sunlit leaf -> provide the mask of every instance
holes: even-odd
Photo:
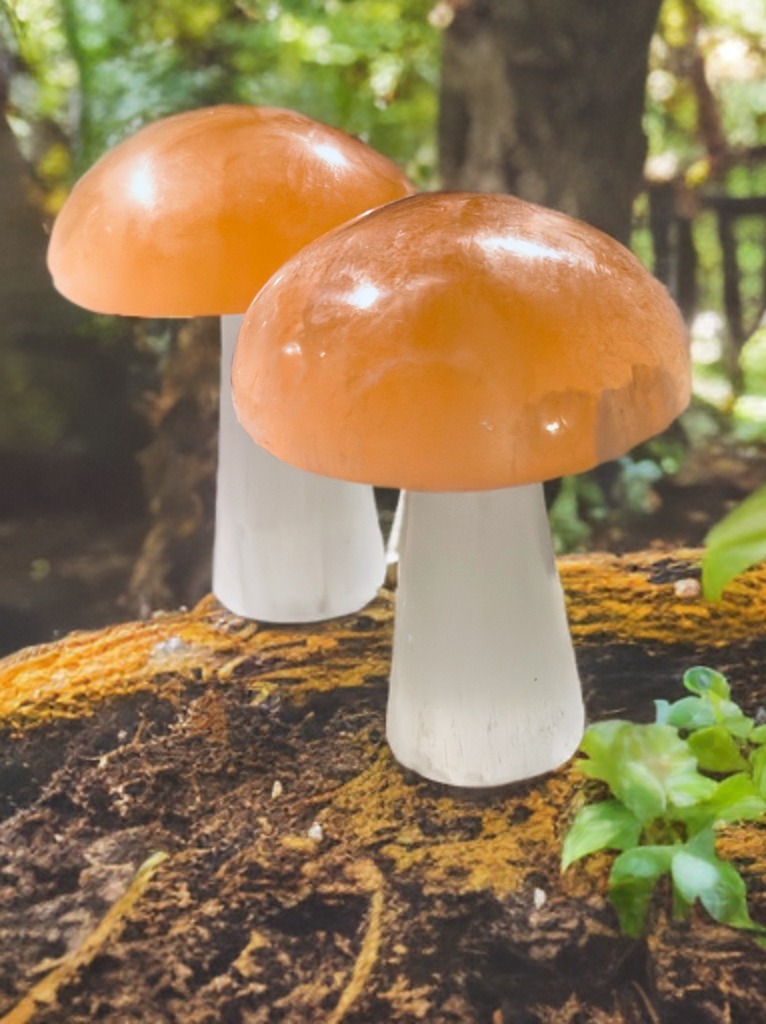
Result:
[[[716,721],[722,724],[730,734],[744,740],[751,734],[754,724],[750,717],[745,715],[737,704],[728,700],[720,700],[714,703],[714,710]]]
[[[636,759],[632,760],[625,759],[617,770],[618,776],[611,785],[614,792],[641,822],[649,823],[666,812],[668,800],[662,777],[654,770],[654,766]]]
[[[766,746],[760,746],[751,756],[751,760],[750,764],[752,775],[754,785],[760,796],[766,799]]]
[[[22,61],[36,85],[21,92],[20,118],[30,124],[50,117],[66,136],[75,158],[68,182],[50,182],[50,188],[69,183],[106,150],[152,120],[183,110],[219,103],[258,103],[290,107],[361,137],[396,161],[423,186],[434,185],[440,32],[427,20],[434,0],[328,0],[318,3],[296,0],[122,0],[24,0],[18,6],[23,37],[19,35]]]
[[[580,745],[580,751],[588,755],[588,759],[579,759],[574,763],[578,769],[590,777],[600,779],[608,783],[612,773],[611,755],[617,739],[626,729],[630,727],[630,723],[618,719],[593,723],[586,729]]]
[[[739,746],[722,724],[694,731],[688,738],[688,743],[697,758],[699,766],[702,770],[718,773],[736,772],[747,768],[747,762],[741,754]]]
[[[696,697],[686,697],[664,707],[662,722],[673,726],[678,729],[689,730],[703,728],[714,724],[716,720],[714,709],[710,702]]]
[[[701,696],[709,693],[714,694],[722,698],[730,698],[730,687],[725,676],[713,669],[703,666],[696,666],[684,672],[683,681],[684,687],[696,695]]]
[[[668,718],[673,705],[667,699],[657,699],[654,701],[655,707],[655,723],[663,725],[668,723]]]
[[[747,909],[745,882],[732,865],[720,859],[714,851],[712,829],[700,834],[673,855],[671,870],[674,886],[686,902],[691,905],[698,899],[713,918],[721,923],[747,928],[753,924]]]
[[[712,826],[726,822],[734,822],[748,820],[756,820],[766,815],[766,801],[759,789],[758,782],[747,773],[740,772],[723,780],[718,784],[714,793],[709,799],[683,811],[677,815],[686,823],[691,833],[696,833]]]
[[[766,558],[766,486],[753,493],[709,532],[705,541],[705,550],[702,561],[702,582],[704,595],[708,600],[719,601],[726,585],[743,571],[759,563]]]
[[[578,765],[585,774],[606,782],[615,796],[644,824],[664,814],[670,805],[684,807],[709,798],[715,792],[715,783],[698,772],[696,758],[687,742],[680,738],[675,728],[668,725],[648,725],[612,721],[589,726],[580,748],[589,755],[589,759],[579,761]]]
[[[562,853],[562,871],[577,860],[587,855],[603,849],[623,850],[637,844],[641,833],[641,823],[624,805],[617,801],[605,801],[580,808],[565,838]]]

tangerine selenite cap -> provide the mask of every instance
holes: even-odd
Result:
[[[106,154],[78,181],[54,224],[47,260],[57,289],[73,302],[97,312],[139,316],[176,317],[244,313],[259,288],[288,257],[327,230],[371,208],[409,195],[415,190],[393,163],[351,136],[288,110],[264,107],[225,105],[175,115],[150,124]]]
[[[663,286],[621,244],[584,223],[506,195],[420,194],[370,212],[320,238],[297,254],[263,288],[244,317],[233,368],[234,401],[240,421],[256,442],[290,464],[330,477],[423,491],[472,491],[510,487],[579,472],[615,457],[666,427],[686,407],[690,392],[689,349],[682,318]]]

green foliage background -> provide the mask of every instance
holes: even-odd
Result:
[[[184,109],[225,102],[258,103],[291,107],[357,135],[399,163],[420,188],[439,187],[436,137],[441,32],[453,15],[445,0],[0,0],[0,56],[9,56],[12,68],[7,115],[33,171],[37,202],[54,216],[75,179],[106,150],[150,121]],[[710,192],[741,196],[766,195],[766,2],[762,0],[665,0],[651,48],[644,124],[649,144],[647,174],[651,180],[673,182],[692,214],[701,309],[718,313],[717,355],[697,359],[694,385],[701,402],[716,405],[713,417],[695,419],[717,431],[723,415],[741,440],[766,440],[766,330],[744,349],[744,395],[732,390],[732,363],[720,317],[723,306],[721,255],[714,214],[700,208],[699,197]],[[587,547],[594,532],[605,526],[610,497],[588,478],[566,484],[551,518],[562,551]],[[680,466],[677,438],[624,460],[614,501],[638,516],[652,511],[654,481]],[[752,216],[736,222],[743,302],[748,323],[756,323],[766,280],[766,220]],[[652,268],[653,254],[645,194],[636,203],[635,251]],[[689,427],[685,443],[695,442]]]
[[[185,109],[226,102],[267,104],[290,107],[357,135],[401,164],[423,188],[433,184],[436,160],[435,132],[440,32],[429,22],[430,0],[208,0],[13,0],[5,10],[4,39],[15,49],[22,69],[12,80],[11,113],[15,130],[34,162],[54,210],[63,197],[56,190],[64,188],[107,149],[152,120]]]
[[[45,205],[55,213],[73,180],[102,153],[147,122],[177,111],[222,102],[264,103],[292,107],[355,134],[398,162],[421,188],[437,187],[436,129],[441,27],[449,24],[452,9],[442,0],[100,0],[0,0],[0,43],[14,55],[8,114],[26,154],[35,164]],[[683,182],[692,194],[711,185],[735,195],[766,194],[766,160],[739,159],[744,153],[766,146],[766,3],[749,0],[665,0],[651,50],[645,118],[651,175]],[[711,217],[695,218],[696,242],[701,255],[702,308],[721,308],[720,255]],[[764,269],[761,223],[741,224],[739,242],[746,270],[744,288],[747,306],[756,303]],[[708,125],[694,81],[695,58],[702,57],[718,126]],[[650,265],[653,260],[644,204],[638,203],[635,247]],[[716,129],[733,159],[720,166],[711,154]]]

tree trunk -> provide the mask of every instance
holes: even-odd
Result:
[[[100,510],[110,506],[138,511],[139,503],[133,495],[140,493],[133,455],[141,433],[128,399],[124,368],[118,357],[98,345],[86,332],[93,319],[55,292],[46,265],[47,238],[41,213],[29,199],[28,170],[2,111],[7,82],[7,64],[0,49],[0,479],[0,518],[21,517],[39,509],[87,504]]]
[[[0,108],[0,245],[0,309],[2,313],[2,325],[0,329],[0,345],[6,346],[19,342],[27,342],[31,337],[46,336],[62,326],[62,320],[70,330],[76,318],[74,309],[58,297],[52,287],[45,261],[47,242],[42,222],[42,214],[31,205],[26,189],[27,168],[18,150],[14,136]],[[2,71],[0,71],[0,104],[5,91]]]
[[[632,201],[641,183],[646,144],[641,124],[649,45],[660,5],[660,0],[469,0],[458,7],[444,38],[440,125],[441,169],[445,189],[512,193],[587,221],[626,243],[629,237]]]

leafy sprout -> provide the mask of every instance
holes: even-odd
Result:
[[[723,675],[704,666],[688,670],[682,682],[691,695],[673,702],[656,700],[656,723],[640,724],[619,720],[597,723],[586,730],[577,767],[587,776],[607,784],[611,798],[581,807],[565,837],[562,854],[562,870],[584,857],[603,850],[618,851],[609,879],[609,894],[624,932],[635,937],[644,930],[656,886],[663,877],[670,878],[675,916],[683,918],[697,901],[718,922],[751,931],[760,943],[766,945],[766,929],[755,923],[748,913],[745,884],[734,866],[720,858],[715,849],[715,831],[724,824],[766,818],[766,725],[757,725],[731,698],[729,683]]]

